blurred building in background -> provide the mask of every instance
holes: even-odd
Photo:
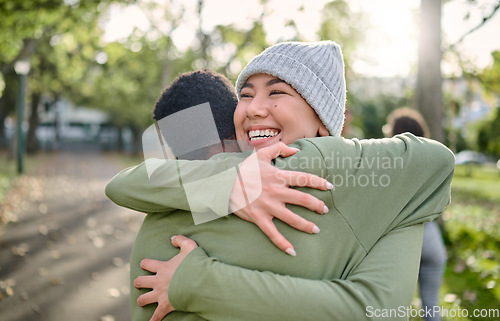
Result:
[[[39,148],[42,150],[53,150],[67,147],[73,145],[85,145],[103,150],[130,150],[132,140],[131,131],[127,128],[119,129],[111,124],[109,115],[101,110],[80,106],[75,106],[72,102],[62,99],[55,102],[46,101],[39,106],[39,114],[40,120],[36,132],[36,136]],[[7,118],[5,122],[6,133],[8,141],[12,143],[14,139],[15,131],[14,119]],[[28,127],[26,118],[23,125],[23,130],[27,133]]]

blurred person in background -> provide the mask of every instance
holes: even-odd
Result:
[[[422,303],[422,308],[428,311],[433,311],[433,307],[439,307],[439,291],[447,258],[447,254],[439,226],[436,220],[424,223],[424,234],[419,275],[419,290]],[[408,108],[399,108],[390,113],[387,118],[387,123],[383,128],[384,135],[390,137],[407,132],[411,133],[417,136],[428,138],[430,136],[428,127],[423,117],[418,111]],[[438,321],[442,319],[438,313],[431,313],[426,315],[425,321]]]

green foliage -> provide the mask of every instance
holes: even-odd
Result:
[[[400,97],[385,95],[380,95],[367,100],[359,100],[353,97],[351,104],[354,116],[359,114],[361,121],[353,123],[362,129],[366,138],[379,138],[383,137],[382,127],[386,122],[387,115],[393,110],[401,107],[408,106],[409,102],[406,97]]]
[[[10,156],[7,152],[2,152],[0,155],[0,226],[2,223],[3,217],[2,213],[1,208],[2,203],[10,189],[15,185],[17,179],[20,177],[17,173],[17,163],[15,159]],[[36,158],[30,157],[26,157],[23,164],[24,166],[24,173],[29,172],[37,165],[38,161]]]
[[[8,158],[3,155],[0,158],[0,204],[5,197],[5,195],[12,183],[12,182],[16,176],[15,162]]]
[[[262,1],[263,14],[252,22],[249,29],[240,29],[232,25],[220,25],[209,32],[200,27],[197,31],[195,43],[185,51],[180,51],[173,42],[171,36],[182,22],[186,10],[193,9],[182,3],[137,2],[151,23],[151,32],[136,30],[127,38],[115,43],[104,44],[101,40],[103,33],[98,23],[107,10],[109,5],[118,2],[130,3],[134,0],[83,1],[79,0],[49,0],[31,1],[0,0],[0,29],[6,32],[0,33],[0,67],[3,80],[7,81],[7,71],[11,71],[15,61],[23,57],[30,57],[31,67],[28,94],[40,94],[53,100],[63,97],[77,105],[100,109],[110,114],[110,122],[119,127],[130,126],[136,133],[151,123],[151,111],[164,86],[169,83],[181,72],[208,67],[225,74],[234,82],[241,70],[252,58],[270,45],[267,41],[263,21],[265,14],[270,13],[267,1]],[[345,0],[327,3],[323,11],[319,35],[321,39],[333,39],[342,45],[347,67],[357,42],[362,40],[363,27],[351,21],[362,21],[361,17],[355,17]],[[12,104],[0,102],[0,120],[13,111]],[[7,97],[18,89],[11,82],[1,95]],[[295,29],[297,38],[284,40],[303,40],[294,22],[290,20],[286,27]],[[203,0],[195,10],[198,15],[202,13]]]
[[[487,90],[500,94],[500,51],[496,51],[492,53],[493,60],[493,64],[489,67],[484,70],[478,77]]]
[[[108,56],[108,62],[94,69],[89,75],[86,81],[85,90],[80,95],[81,102],[89,106],[97,106],[110,114],[111,122],[119,127],[128,126],[144,128],[151,122],[152,109],[161,91],[160,73],[162,68],[156,51],[149,48],[145,43],[141,42],[142,49],[136,52],[133,51],[125,45],[116,42],[107,45],[102,51]]]
[[[485,121],[481,125],[478,133],[477,140],[477,144],[480,150],[484,152],[497,157],[500,158],[500,107],[495,110],[495,116],[491,120]]]
[[[374,102],[368,102],[361,104],[361,116],[363,120],[362,129],[366,137],[373,138],[378,138],[383,137],[382,126],[386,123],[382,113]]]
[[[344,0],[338,0],[326,3],[322,11],[321,24],[318,33],[321,40],[333,40],[337,42],[341,45],[347,69],[350,65],[350,59],[356,47],[356,45],[364,40],[364,33],[365,27],[363,23],[364,20],[362,16],[351,11],[348,2]],[[356,20],[356,24],[352,22]]]
[[[493,205],[497,203],[500,204],[500,193],[497,192],[500,190],[500,170],[499,170],[493,166],[483,166],[475,165],[472,171],[469,170],[466,165],[456,166],[452,186],[454,195],[459,197],[459,201],[493,202],[484,204],[488,204]]]
[[[0,31],[0,61],[1,81],[8,81],[7,75],[12,72],[15,61],[22,59],[29,59],[31,63],[30,82],[29,93],[42,93],[57,96],[63,93],[70,95],[72,87],[77,87],[85,72],[88,68],[88,63],[93,63],[95,51],[102,32],[97,27],[97,22],[101,11],[105,6],[114,1],[68,1],[11,1],[5,0],[0,3]],[[0,114],[3,118],[12,110],[9,103],[0,103]],[[18,91],[17,87],[6,84],[5,91]],[[8,96],[8,92],[2,94]],[[1,117],[0,122],[4,123]]]
[[[472,318],[473,309],[490,309],[497,308],[500,304],[500,293],[498,285],[500,273],[500,193],[500,172],[494,167],[478,167],[474,169],[472,177],[468,176],[466,166],[457,166],[452,184],[452,202],[445,212],[445,220],[448,260],[441,293],[443,307],[450,309],[455,308],[467,309],[469,313],[469,318],[443,318],[443,320],[495,320],[495,318]]]
[[[349,79],[355,77],[351,67],[351,61],[358,44],[363,42],[364,38],[364,31],[367,27],[364,22],[362,14],[352,12],[347,1],[341,0],[339,1],[333,1],[326,3],[322,11],[321,22],[320,27],[318,31],[318,35],[321,40],[334,40],[341,46],[345,65],[345,72],[347,80],[347,84],[349,84]],[[347,92],[347,101],[349,102],[354,99],[349,89]],[[356,120],[361,113],[359,112],[354,112]]]
[[[500,157],[500,116],[499,105],[493,113],[493,117],[489,120],[484,121],[479,125],[477,137],[477,145],[480,150],[493,156]],[[497,96],[500,95],[500,51],[496,51],[492,53],[493,60],[493,64],[489,67],[483,70],[482,73],[476,75],[486,91]]]
[[[252,27],[248,30],[241,30],[237,29],[232,25],[218,25],[214,31],[212,36],[216,39],[221,39],[213,44],[218,45],[228,44],[233,48],[234,52],[225,64],[216,69],[227,76],[231,80],[235,82],[237,77],[245,65],[254,57],[263,51],[263,50],[270,45],[266,42],[266,34],[261,20],[257,20],[253,22]]]
[[[470,149],[460,129],[457,129],[450,126],[450,127],[445,128],[445,140],[444,144],[457,153],[464,150]]]
[[[68,32],[77,24],[87,23],[92,27],[92,21],[104,7],[107,3],[114,2],[110,0],[104,1],[72,1],[52,0],[30,1],[4,0],[0,3],[0,31],[0,67],[13,62],[23,49],[23,41],[26,39],[32,39],[37,40],[49,34],[59,34]]]

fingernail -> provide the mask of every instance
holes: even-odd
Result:
[[[293,147],[289,147],[292,149],[298,152],[300,151],[300,149]]]
[[[320,231],[319,227],[318,227],[315,225],[312,230],[313,235],[314,234],[318,234]]]
[[[175,235],[171,237],[171,241],[173,241],[177,235]]]
[[[291,248],[287,248],[285,252],[291,256],[295,257],[296,255],[296,254],[295,250]]]
[[[329,212],[329,208],[325,205],[324,204],[323,214],[325,214]]]
[[[328,182],[327,181],[326,187],[327,185],[327,190],[331,190],[335,187],[334,186],[332,183]]]

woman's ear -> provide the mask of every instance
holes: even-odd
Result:
[[[321,137],[325,136],[329,136],[330,134],[328,130],[324,124],[321,124],[321,125],[318,131],[318,136],[322,136]]]

